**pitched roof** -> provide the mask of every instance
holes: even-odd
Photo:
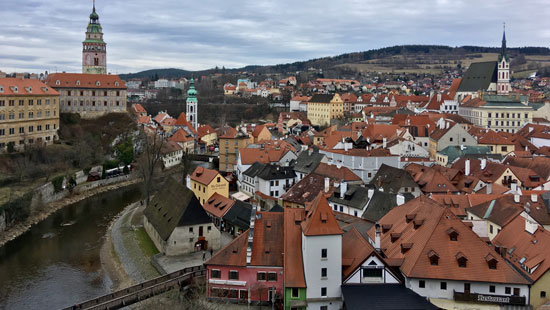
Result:
[[[364,309],[367,304],[369,310],[393,310],[397,309],[420,310],[434,310],[440,308],[430,303],[428,299],[420,295],[401,284],[375,283],[377,284],[344,284],[341,286],[343,295],[345,302],[345,308],[349,310],[357,310]]]
[[[235,201],[229,198],[223,196],[217,193],[215,193],[203,204],[203,208],[209,213],[218,218],[222,218],[233,206]]]
[[[505,137],[492,130],[485,130],[487,131],[479,132],[475,134],[473,134],[479,138],[477,140],[478,144],[484,144],[505,145],[514,145],[514,142],[513,142],[509,140]]]
[[[350,182],[356,182],[361,181],[361,178],[354,173],[353,171],[348,168],[343,166],[339,167],[335,165],[331,165],[324,163],[320,163],[314,171],[316,174],[327,177],[337,180],[342,180]]]
[[[283,260],[284,240],[283,236],[284,222],[284,218],[283,213],[277,212],[257,212],[254,226],[252,252],[252,256],[250,265],[257,266],[278,266],[283,267]]]
[[[184,130],[185,129],[180,128],[176,130],[176,132],[167,140],[170,141],[184,143],[186,142],[193,141],[193,137]]]
[[[159,191],[153,198],[148,206],[144,209],[144,214],[163,240],[167,240],[170,236],[176,227],[199,224],[211,223],[211,219],[204,210],[192,191],[172,178],[168,178]]]
[[[317,197],[318,193],[323,192],[325,195],[330,196],[334,190],[334,180],[329,178],[329,187],[328,192],[324,192],[324,184],[325,177],[315,173],[311,173],[295,184],[284,194],[281,197],[282,200],[306,206],[305,205],[311,202]]]
[[[249,229],[234,239],[224,247],[214,254],[210,259],[205,262],[205,265],[237,266],[243,267],[246,266],[246,257],[249,232]]]
[[[303,234],[306,236],[333,235],[337,235],[343,233],[338,224],[329,205],[327,200],[322,193],[318,193],[314,203],[305,218],[301,225]]]
[[[261,171],[257,175],[258,178],[265,180],[270,180],[291,179],[295,179],[296,175],[293,168],[284,166],[272,165],[265,165]]]
[[[174,141],[167,141],[163,143],[161,147],[160,153],[164,155],[167,154],[172,153],[183,149]]]
[[[302,288],[306,287],[303,264],[302,249],[302,232],[300,223],[305,217],[305,210],[300,208],[285,208],[284,211],[284,268],[284,281],[285,287]]]
[[[408,172],[403,169],[396,168],[385,164],[382,164],[373,178],[370,183],[378,187],[379,188],[383,188],[384,192],[393,193],[398,193],[400,188],[405,187],[418,187],[414,180]]]
[[[372,246],[356,228],[353,227],[343,234],[342,241],[342,270],[344,280],[351,275],[366,259],[372,255],[375,255],[384,261]]]
[[[216,176],[220,176],[217,170],[210,169],[199,166],[197,166],[190,176],[191,180],[195,181],[202,184],[207,185],[211,183]]]
[[[376,222],[384,216],[392,209],[398,206],[397,201],[397,195],[399,194],[393,193],[395,194],[384,192],[378,191],[374,191],[373,195],[369,201],[367,208],[362,215],[362,218],[371,221]],[[411,200],[415,197],[411,194],[404,194],[405,201]]]
[[[52,73],[54,74],[49,74],[45,80],[45,84],[54,88],[82,88],[105,89],[127,89],[125,82],[121,80],[118,75],[104,74],[91,74],[69,73]],[[58,86],[57,80],[60,82]]]
[[[295,171],[300,172],[306,174],[313,172],[325,157],[325,155],[321,154],[317,151],[310,150],[306,151],[300,153],[300,154],[295,161],[294,166]]]
[[[0,89],[3,89],[0,93],[1,96],[41,96],[46,95],[51,96],[60,95],[56,90],[36,79],[7,78],[0,78]],[[17,92],[14,91],[17,89]]]
[[[260,134],[265,127],[266,129],[265,125],[257,125],[252,132],[252,136],[257,138]]]
[[[449,179],[436,169],[428,167],[423,166],[418,164],[413,163],[408,165],[405,169],[411,176],[415,182],[419,185],[421,190],[425,193],[441,193],[458,192],[458,189],[451,183]]]
[[[198,136],[202,138],[203,137],[210,134],[216,133],[216,131],[209,125],[201,125],[197,128]]]
[[[514,284],[529,284],[529,281],[518,273],[510,266],[469,227],[465,224],[448,209],[436,202],[424,196],[419,197],[393,209],[378,222],[383,228],[385,224],[388,229],[381,232],[381,247],[388,259],[404,259],[400,269],[407,278],[422,278]],[[497,269],[490,269],[486,259],[489,254],[497,261]],[[461,255],[467,259],[467,266],[463,268],[458,266],[457,255]],[[430,253],[434,253],[439,257],[437,265],[432,265],[429,258]],[[373,227],[368,234],[373,240],[375,232]],[[450,235],[457,235],[456,241],[450,241]]]
[[[335,95],[327,94],[315,94],[310,98],[309,103],[330,103],[332,100],[334,96]]]
[[[458,92],[474,92],[480,90],[487,90],[490,84],[497,81],[497,61],[489,61],[487,62],[480,62],[472,63],[462,78],[460,85],[458,88]]]
[[[550,180],[550,158],[546,157],[542,157],[536,156],[537,157],[527,158],[507,157],[503,163],[506,165],[515,166],[530,169],[534,171],[546,180]]]
[[[248,203],[237,200],[229,210],[227,211],[223,217],[224,222],[230,223],[239,227],[244,230],[248,229],[250,224],[250,220],[252,207],[253,206]]]
[[[368,193],[368,189],[359,185],[352,185],[354,184],[348,186],[347,190],[344,194],[344,197],[341,197],[341,193],[342,185],[334,191],[333,195],[328,198],[329,201],[336,203],[340,205],[350,206],[357,209],[363,209],[366,205],[369,200]]]
[[[496,237],[491,241],[497,246],[503,248],[502,251],[505,252],[505,258],[519,270],[532,280],[536,281],[550,269],[550,251],[547,250],[550,246],[550,232],[539,226],[536,229],[532,234],[526,231],[526,218],[519,216],[512,221],[498,233]]]

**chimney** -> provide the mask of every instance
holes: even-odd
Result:
[[[347,182],[344,180],[343,179],[340,185],[340,198],[344,199],[345,194],[347,191]]]
[[[375,228],[375,242],[374,246],[375,250],[380,251],[380,224],[377,222],[376,221]]]
[[[486,186],[486,194],[492,194],[492,183],[489,181]]]
[[[442,94],[438,92],[437,97],[437,102],[440,102],[442,97],[441,95]]]
[[[325,177],[324,182],[324,189],[325,193],[328,193],[330,188],[330,179],[327,177]]]
[[[405,197],[403,195],[399,194],[397,195],[396,196],[396,201],[398,206],[399,206],[405,203]]]
[[[481,170],[484,170],[486,168],[487,160],[488,159],[484,158],[481,160]]]
[[[531,204],[528,202],[526,202],[524,206],[524,209],[526,213],[530,214],[531,210]]]
[[[448,129],[450,125],[450,122],[445,122],[445,128]]]
[[[470,160],[468,159],[466,159],[465,164],[465,175],[468,176],[470,175]]]
[[[513,182],[515,183],[511,183],[511,191],[513,192],[517,192],[518,188],[517,183]]]
[[[520,201],[520,195],[518,194],[514,194],[514,201],[515,203],[519,203]]]
[[[387,145],[387,139],[385,136],[383,139],[383,143],[382,147],[385,149]]]
[[[464,145],[461,144],[460,146],[460,150],[463,151],[465,149]]]
[[[531,201],[533,202],[537,202],[538,200],[538,195],[536,194],[532,194],[531,197]]]
[[[349,144],[344,141],[343,144],[344,142],[344,149],[346,153],[349,149]]]
[[[338,169],[341,169],[342,168],[342,164],[339,160],[336,165]]]
[[[368,196],[369,200],[371,199],[374,193],[374,189],[368,189]]]

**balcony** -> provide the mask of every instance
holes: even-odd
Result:
[[[474,293],[460,292],[454,291],[454,300],[457,301],[473,302],[480,303],[486,303],[506,305],[511,305],[526,306],[526,297],[522,296],[506,296],[500,295],[480,294]]]

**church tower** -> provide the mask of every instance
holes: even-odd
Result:
[[[194,80],[193,77],[190,81],[190,85],[189,89],[187,93],[188,96],[186,102],[186,112],[187,120],[196,131],[198,126],[197,120],[198,122],[197,115],[197,105],[198,101],[196,97],[197,93],[194,86]]]
[[[505,28],[503,31],[503,36],[502,43],[501,52],[498,58],[498,65],[497,88],[497,94],[502,95],[507,95],[511,89],[510,88],[510,84],[509,69],[510,61],[506,51],[506,45]]]
[[[87,74],[107,74],[106,57],[107,56],[106,49],[106,44],[103,40],[102,28],[99,22],[99,17],[95,9],[95,0],[94,1],[93,10],[89,17],[90,19],[86,33],[86,38],[83,42],[82,73]]]

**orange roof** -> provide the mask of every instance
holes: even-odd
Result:
[[[384,261],[378,254],[372,246],[361,234],[355,227],[353,227],[343,234],[342,241],[342,265],[344,279],[351,275],[367,258],[373,255],[379,256],[380,260]]]
[[[335,190],[334,185],[334,180],[329,178],[329,188],[327,192],[324,192],[324,183],[325,177],[322,176],[315,173],[310,173],[301,180],[295,184],[284,194],[281,197],[282,200],[298,204],[305,206],[311,203],[317,196],[321,191],[329,198]]]
[[[46,78],[45,83],[51,87],[58,88],[84,88],[107,89],[127,89],[125,82],[120,79],[118,75],[104,74],[91,74],[69,73],[52,73]]]
[[[263,129],[266,128],[265,125],[256,125],[252,133],[252,136],[257,138],[260,134]]]
[[[324,163],[320,163],[313,173],[315,173],[322,176],[329,177],[336,180],[342,180],[350,182],[360,181],[363,180],[352,171],[348,168],[343,166],[339,167],[335,165],[331,165]]]
[[[0,78],[0,95],[3,96],[44,96],[42,95],[55,96],[60,94],[54,89],[36,79],[7,78]],[[17,89],[17,92],[14,91]]]
[[[195,181],[204,185],[207,185],[211,183],[215,177],[219,175],[218,171],[198,166],[193,172],[190,176],[191,180]]]
[[[173,125],[178,126],[186,127],[190,130],[192,134],[196,135],[197,133],[196,131],[187,120],[186,115],[184,112],[181,112],[177,119]]]
[[[168,137],[168,141],[172,141],[181,143],[185,143],[191,141],[193,141],[193,137],[186,132],[186,131],[181,128],[179,128],[169,139]]]
[[[215,193],[203,204],[203,208],[209,213],[218,218],[222,218],[233,205],[235,201],[229,198],[223,196],[217,193]]]
[[[381,227],[388,226],[389,230],[382,230],[381,239],[381,247],[388,259],[395,260],[402,259],[401,272],[409,278],[422,278],[514,284],[529,284],[528,280],[523,277],[510,266],[483,240],[447,208],[423,195],[389,211],[379,222]],[[467,258],[466,267],[459,267],[457,261],[458,256]],[[497,263],[497,269],[490,269],[488,264],[487,257],[494,259]],[[435,254],[438,258],[438,265],[432,265],[429,258]],[[374,240],[375,229],[373,226],[367,234]],[[456,241],[450,241],[450,235],[456,235]]]
[[[257,212],[254,227],[254,233],[252,249],[252,255],[250,265],[257,266],[278,266],[283,267],[283,260],[284,240],[283,236],[284,218],[284,213],[278,212]]]
[[[462,78],[457,78],[453,80],[451,85],[449,89],[448,90],[451,95],[451,96],[455,96],[454,95],[458,89],[462,80]]]
[[[147,113],[147,112],[141,104],[137,103],[138,104],[133,104],[132,106],[135,111],[135,112],[140,113]]]
[[[533,234],[531,234],[525,230],[526,224],[526,219],[520,216],[518,216],[498,233],[498,235],[493,239],[493,243],[497,246],[502,247],[502,251],[506,253],[505,256],[510,263],[516,266],[517,269],[522,271],[524,275],[535,281],[550,270],[550,251],[547,250],[550,248],[550,232],[539,226]],[[532,270],[532,273],[524,272],[524,266]],[[515,249],[512,251],[507,251],[507,249]]]
[[[243,233],[234,239],[228,244],[217,252],[209,260],[204,263],[207,265],[235,266],[246,267],[246,258],[247,246],[248,242],[249,230],[248,230]]]
[[[149,124],[151,121],[151,117],[149,116],[142,116],[137,118],[137,123],[140,124]]]
[[[327,200],[322,193],[318,193],[305,219],[301,224],[303,233],[306,236],[333,235],[343,234],[343,232],[340,228],[329,205]]]
[[[197,129],[199,137],[204,137],[204,136],[209,134],[216,133],[216,131],[209,125],[202,125],[197,128]]]
[[[515,143],[509,140],[503,136],[496,132],[492,130],[483,130],[480,132],[475,132],[474,130],[470,130],[471,134],[476,135],[478,138],[478,144],[484,144],[505,145],[514,145]]]
[[[382,141],[384,137],[388,141],[398,135],[398,130],[405,131],[399,127],[401,126],[396,125],[374,124],[370,124],[364,131],[363,129],[362,135],[365,139],[369,138],[371,142],[374,141]]]
[[[300,224],[305,217],[305,210],[300,208],[285,208],[284,213],[284,283],[286,287],[302,288],[306,287],[303,265],[302,250],[302,232]]]
[[[235,138],[237,134],[237,130],[235,128],[228,126],[225,127],[221,129],[221,133],[219,136],[220,139],[231,139]]]

